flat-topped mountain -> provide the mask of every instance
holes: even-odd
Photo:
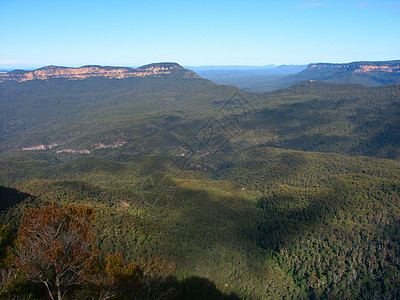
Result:
[[[273,68],[268,68],[262,69],[253,67],[253,68],[244,69],[239,66],[235,69],[223,69],[216,67],[213,69],[202,69],[206,67],[192,68],[202,77],[214,81],[215,83],[233,85],[248,91],[257,92],[265,92],[287,87],[297,83],[310,80],[344,84],[361,84],[367,86],[376,86],[392,84],[400,82],[400,60],[394,60],[392,61],[364,61],[345,63],[314,63],[307,65],[284,65]]]
[[[48,66],[37,69],[33,71],[16,70],[6,73],[0,75],[0,82],[11,81],[16,81],[21,82],[31,80],[44,80],[54,78],[64,78],[74,80],[83,79],[93,77],[113,78],[118,79],[134,77],[162,77],[169,76],[187,78],[198,78],[199,76],[193,71],[185,69],[177,63],[154,63],[134,69],[127,67],[116,67],[93,65],[89,65],[76,68],[56,66]]]
[[[371,62],[354,62],[342,64],[321,63],[309,65],[306,70],[282,79],[283,86],[288,86],[298,82],[310,80],[324,81],[334,83],[350,83],[361,84],[367,86],[375,86],[391,84],[400,82],[400,60],[395,60],[393,61]]]
[[[394,60],[396,61],[374,62],[353,62],[344,64],[322,63],[314,64],[310,64],[306,70],[324,69],[327,70],[341,70],[350,71],[356,73],[382,72],[395,73],[400,73],[400,60]]]

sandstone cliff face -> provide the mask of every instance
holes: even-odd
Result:
[[[389,66],[377,66],[367,65],[363,65],[359,67],[361,68],[355,70],[355,72],[361,72],[359,73],[368,72],[379,71],[383,72],[396,73],[400,73],[400,65],[391,67]]]
[[[54,66],[48,66],[32,71],[16,71],[0,74],[0,82],[11,81],[21,82],[31,80],[45,80],[53,78],[64,78],[72,80],[78,80],[93,77],[100,77],[112,79],[120,79],[134,77],[153,77],[176,76],[187,78],[199,78],[199,76],[193,71],[185,69],[178,64],[174,63],[158,63],[147,65],[136,69],[121,67],[84,66],[77,68],[73,68]]]
[[[400,62],[398,63],[391,62],[386,65],[382,63],[375,64],[373,63],[361,63],[339,64],[326,64],[322,63],[316,64],[310,64],[307,69],[309,70],[322,69],[334,69],[353,72],[356,73],[382,72],[393,73],[400,73]]]

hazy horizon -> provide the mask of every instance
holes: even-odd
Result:
[[[344,64],[356,62],[363,62],[360,60],[355,61],[343,62],[329,62],[325,61],[321,62],[313,62],[302,64],[284,64],[276,65],[272,64],[262,65],[192,65],[194,66],[187,65],[183,65],[178,62],[170,62],[173,63],[177,63],[183,67],[188,69],[209,70],[238,70],[261,69],[271,69],[280,67],[285,66],[306,66],[312,64],[322,63],[335,64]],[[0,67],[0,71],[27,70],[25,71],[33,70],[44,67],[49,66],[65,67],[74,68],[78,68],[90,65],[88,64],[75,66],[63,65],[59,65],[50,64],[46,65],[39,66],[13,67]],[[107,67],[122,67],[137,68],[143,66],[143,65],[138,65],[134,66],[130,65],[111,65],[89,64],[92,65]],[[165,62],[150,62],[144,65],[153,63],[167,63]],[[384,60],[387,61],[396,61],[400,59],[394,59],[392,60]],[[378,61],[367,61],[370,62],[380,62]]]

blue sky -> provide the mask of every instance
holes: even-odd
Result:
[[[236,65],[303,64],[314,62],[346,62],[364,60],[389,60],[400,59],[400,0],[363,1],[341,0],[245,1],[178,1],[172,0],[122,1],[28,0],[0,0],[0,68],[6,69],[36,67],[47,65],[79,66],[88,64],[137,66],[153,62],[172,61],[188,66],[211,65]]]

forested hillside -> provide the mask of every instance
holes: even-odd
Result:
[[[399,83],[400,79],[400,61],[395,60],[393,61],[376,61],[370,62],[366,61],[341,64],[332,64],[326,63],[310,64],[307,69],[296,74],[288,76],[285,80],[288,83],[292,82],[293,83],[308,80],[316,80],[334,83],[346,83],[361,84],[367,86],[378,86]]]
[[[222,86],[200,78],[116,78],[88,78],[81,80],[55,79],[0,83],[0,98],[4,107],[0,165],[0,225],[9,223],[9,233],[17,235],[24,212],[31,208],[40,208],[50,205],[78,205],[92,209],[96,216],[91,225],[100,259],[106,259],[108,254],[119,253],[127,266],[142,257],[146,262],[160,257],[174,267],[164,285],[177,291],[164,297],[183,299],[277,299],[281,298],[312,299],[397,298],[400,284],[399,246],[400,196],[400,84],[374,87],[316,82],[303,82],[284,89],[266,93],[248,93],[231,86]],[[22,274],[3,296],[27,297],[44,293],[30,285]],[[74,298],[91,290],[86,283],[74,288]],[[0,266],[5,270],[12,268],[12,263],[2,260]],[[8,240],[9,250],[16,246]]]
[[[306,81],[319,81],[332,83],[349,84],[359,84],[365,86],[379,86],[400,83],[400,61],[395,60],[393,61],[364,61],[339,64],[325,63],[310,64],[305,68],[292,68],[295,72],[291,72],[290,68],[288,69],[283,66],[283,70],[287,69],[287,73],[281,72],[277,69],[270,69],[269,73],[255,72],[251,70],[242,70],[235,73],[231,73],[223,71],[204,72],[206,78],[220,84],[230,84],[251,92],[263,92],[276,90],[280,88],[285,88],[298,83]]]

